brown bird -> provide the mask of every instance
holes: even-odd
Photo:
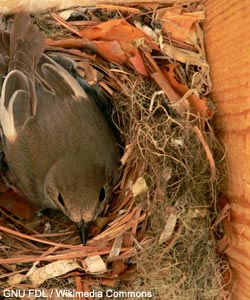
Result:
[[[18,187],[37,208],[58,208],[78,226],[83,244],[86,243],[88,226],[103,210],[105,204],[110,200],[112,189],[117,180],[120,154],[118,143],[119,141],[100,107],[102,100],[97,94],[83,79],[79,80],[73,76],[61,65],[57,61],[61,58],[53,59],[44,53],[45,43],[45,36],[31,23],[28,13],[19,13],[15,18],[12,30],[9,34],[2,32],[0,42],[0,83],[2,87],[0,103],[0,109],[1,135],[7,163]],[[68,61],[73,67],[75,63]]]

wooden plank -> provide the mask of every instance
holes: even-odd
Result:
[[[206,5],[206,14],[207,18],[204,25],[208,60],[210,64],[213,87],[213,97],[216,103],[218,111],[216,121],[216,126],[219,136],[223,137],[223,140],[226,146],[230,178],[226,192],[232,208],[231,223],[230,229],[232,230],[230,235],[231,239],[227,254],[232,267],[233,281],[233,296],[232,300],[241,300],[250,299],[249,279],[250,277],[250,257],[249,253],[250,241],[250,130],[250,20],[249,16],[250,12],[249,0],[244,0],[240,1],[236,0],[207,0]]]

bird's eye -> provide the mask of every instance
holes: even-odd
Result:
[[[105,189],[102,187],[99,194],[99,202],[103,202],[103,201],[105,198]]]
[[[65,205],[64,202],[63,198],[60,192],[58,195],[58,199],[59,203],[63,206]]]

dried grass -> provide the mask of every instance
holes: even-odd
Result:
[[[130,288],[138,290],[153,290],[154,299],[218,299],[221,295],[223,282],[222,269],[227,267],[220,260],[215,250],[216,246],[211,229],[211,225],[216,217],[216,206],[219,188],[223,177],[220,171],[224,160],[224,152],[222,146],[217,140],[210,124],[207,124],[207,130],[202,132],[205,141],[212,153],[216,166],[216,178],[211,177],[212,171],[204,148],[193,129],[198,120],[197,118],[192,121],[186,116],[182,118],[175,113],[166,103],[166,98],[162,95],[155,96],[153,110],[149,113],[149,103],[157,89],[152,83],[137,77],[130,80],[122,79],[125,87],[123,91],[128,97],[120,97],[115,104],[119,127],[121,131],[126,137],[126,143],[134,145],[130,165],[143,166],[143,174],[149,186],[150,216],[147,233],[152,239],[145,249],[136,256],[137,272],[131,279]],[[169,242],[160,245],[159,240],[170,211],[174,212],[177,217],[177,225]]]

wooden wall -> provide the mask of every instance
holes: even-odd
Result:
[[[206,45],[208,58],[211,68],[211,74],[213,85],[213,98],[216,103],[218,111],[216,121],[216,127],[221,137],[222,135],[226,146],[230,178],[227,191],[227,195],[231,206],[231,227],[229,227],[232,234],[229,247],[227,253],[232,269],[233,279],[233,300],[250,300],[250,0],[206,0],[206,14],[207,18],[204,25]]]

